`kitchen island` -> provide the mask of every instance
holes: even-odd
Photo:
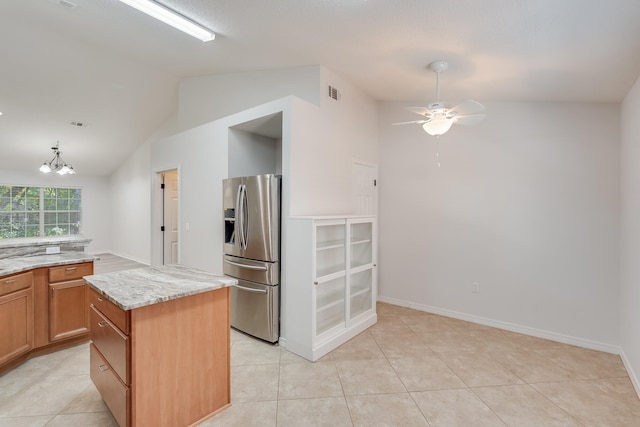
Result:
[[[233,279],[181,266],[163,266],[142,268],[84,277],[90,287],[89,298],[91,325],[90,376],[120,426],[189,426],[204,420],[230,405],[230,362],[229,287],[237,282]]]

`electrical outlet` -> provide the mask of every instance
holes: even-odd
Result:
[[[472,292],[475,293],[479,293],[480,289],[480,284],[477,282],[473,282],[472,285]]]
[[[58,254],[61,252],[59,246],[50,246],[46,247],[46,254]]]

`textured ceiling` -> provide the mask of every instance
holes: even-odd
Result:
[[[51,144],[60,139],[65,158],[83,173],[110,174],[130,153],[176,110],[177,82],[181,77],[315,64],[321,64],[348,79],[378,100],[432,101],[436,81],[426,67],[431,60],[446,59],[451,67],[441,78],[442,98],[453,101],[471,98],[481,101],[620,102],[640,73],[640,0],[629,0],[351,0],[162,0],[166,4],[217,32],[217,40],[203,44],[115,0],[70,0],[78,6],[71,10],[52,0],[0,0],[0,110],[5,114],[0,117],[0,169],[32,169],[44,160]],[[71,120],[89,124],[80,128],[68,125]]]

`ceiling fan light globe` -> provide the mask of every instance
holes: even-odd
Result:
[[[436,118],[428,122],[423,125],[423,129],[429,134],[433,136],[439,136],[444,134],[452,127],[453,121],[449,119],[443,118]]]
[[[49,173],[52,171],[51,167],[46,163],[48,162],[44,162],[42,166],[39,169],[40,172],[45,173]]]

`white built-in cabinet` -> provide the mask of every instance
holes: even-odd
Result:
[[[291,217],[287,225],[287,261],[284,290],[287,300],[285,317],[287,326],[285,344],[288,350],[314,361],[361,332],[376,322],[377,268],[376,264],[377,246],[377,230],[375,216],[350,216],[346,217]]]

